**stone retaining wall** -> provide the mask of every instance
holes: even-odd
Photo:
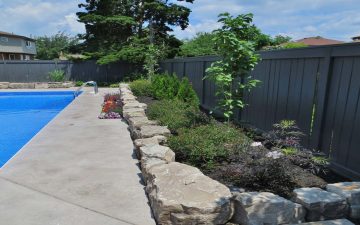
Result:
[[[74,83],[72,82],[51,82],[43,83],[45,82],[26,83],[16,83],[4,82],[0,82],[0,89],[40,89],[59,88],[67,88],[74,87]]]
[[[141,169],[150,203],[157,223],[161,225],[216,224],[265,225],[290,224],[298,224],[306,221],[310,222],[319,220],[340,219],[349,216],[356,219],[359,215],[360,195],[360,183],[353,182],[348,184],[336,184],[328,185],[327,191],[315,188],[309,188],[295,189],[293,202],[273,194],[265,192],[251,192],[231,191],[224,185],[206,176],[199,169],[175,161],[175,154],[166,144],[167,137],[171,134],[167,127],[158,125],[156,121],[152,121],[147,118],[145,112],[147,105],[138,102],[126,84],[120,84],[120,94],[123,104],[123,116],[129,125],[129,130],[134,141],[136,155],[140,161]],[[334,220],[334,224],[352,224],[349,220]],[[315,223],[317,224],[333,224],[331,221]]]

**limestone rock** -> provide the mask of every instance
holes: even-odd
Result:
[[[62,82],[49,82],[48,85],[49,88],[63,88],[63,86]]]
[[[136,97],[131,93],[125,93],[124,95],[124,93],[120,95],[121,98],[123,102],[130,101],[128,102],[135,101],[136,101]]]
[[[42,83],[44,82],[40,83],[35,83],[35,89],[48,89],[49,87],[48,83]]]
[[[135,97],[132,98],[128,97],[126,98],[121,98],[123,105],[129,104],[132,103],[138,103],[138,102]]]
[[[35,88],[35,84],[33,83],[10,83],[9,86],[10,89],[33,89]]]
[[[175,154],[169,147],[158,145],[145,145],[147,146],[140,147],[140,152],[141,158],[157,158],[163,160],[167,162],[171,162],[175,161]]]
[[[0,89],[8,89],[9,88],[9,84],[11,83],[8,82],[0,82]]]
[[[130,97],[134,96],[132,92],[130,90],[121,88],[120,91],[120,96],[123,97]]]
[[[140,139],[136,139],[134,142],[135,146],[139,148],[144,146],[147,145],[162,144],[166,142],[167,138],[164,136],[158,135],[150,138]]]
[[[154,137],[142,139],[136,139],[134,142],[135,148],[135,152],[137,156],[138,160],[139,159],[141,158],[140,153],[140,147],[142,147],[148,145],[157,145],[162,144],[166,142],[166,137],[164,136],[154,136]]]
[[[124,111],[125,110],[128,109],[137,108],[146,109],[147,107],[147,105],[143,103],[141,103],[134,101],[135,102],[128,103],[123,106]]]
[[[256,225],[279,224],[294,223],[303,222],[306,213],[304,208],[300,205],[292,202],[286,199],[269,192],[247,192],[243,193],[235,193],[234,204],[235,209],[234,211],[234,215],[231,221],[234,223],[245,225]]]
[[[156,158],[142,158],[141,161],[141,169],[145,184],[147,184],[147,182],[149,175],[149,170],[155,166],[162,165],[162,164],[166,164],[167,162],[163,160]]]
[[[149,171],[148,176],[147,191],[156,221],[161,225],[188,224],[224,224],[232,217],[232,205],[230,201],[231,193],[227,187],[201,173],[199,169],[183,164],[175,162],[154,166]]]
[[[129,84],[127,83],[120,83],[119,86],[121,88],[129,88]]]
[[[70,88],[75,86],[73,82],[65,82],[61,84],[62,88]]]
[[[295,225],[354,225],[353,223],[346,219],[336,219],[338,220],[333,220],[323,221],[313,222],[297,224]],[[294,225],[296,224],[291,224]]]
[[[341,182],[343,183],[328,184],[326,188],[329,192],[335,193],[345,198],[347,198],[346,199],[350,205],[360,205],[360,182]]]
[[[346,198],[347,201],[350,207],[350,215],[349,213],[350,218],[356,219],[360,219],[360,182],[341,182],[343,183],[328,184],[326,188],[329,192],[335,193],[345,198]]]
[[[132,135],[136,138],[134,139],[147,138],[148,138],[159,135],[164,136],[169,136],[171,133],[167,127],[166,126],[148,125],[144,125],[146,126],[141,126],[139,130],[138,130]]]
[[[143,117],[130,117],[128,120],[129,126],[131,130],[141,129],[141,126],[150,125],[156,125],[157,123],[156,121],[152,121],[150,120],[145,116]]]
[[[123,110],[123,116],[128,122],[129,118],[136,117],[143,117],[147,116],[145,114],[145,110],[141,108],[132,108],[134,109],[129,109]]]
[[[300,188],[294,190],[294,201],[302,205],[307,209],[307,213],[306,217],[307,221],[314,221],[332,219],[337,219],[346,217],[348,207],[345,198],[333,193],[328,192],[323,190],[319,188]]]

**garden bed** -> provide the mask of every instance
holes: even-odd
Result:
[[[168,101],[160,101],[150,97],[143,96],[139,96],[137,101],[148,104],[148,109],[146,113],[149,118],[156,120],[161,119],[160,124],[169,126],[173,136],[169,138],[168,144],[170,148],[174,150],[176,154],[176,161],[195,166],[199,168],[205,174],[214,179],[219,181],[232,189],[241,188],[245,191],[269,191],[285,197],[290,198],[293,189],[301,187],[317,187],[324,188],[329,180],[330,183],[344,181],[344,178],[338,176],[324,168],[325,172],[313,173],[309,171],[319,165],[306,165],[302,168],[291,163],[291,156],[286,156],[286,161],[271,158],[265,156],[272,151],[262,144],[259,146],[251,146],[251,144],[258,143],[248,137],[242,129],[234,125],[228,126],[209,117],[200,111],[198,113],[201,121],[191,122],[187,122],[184,116],[177,121],[179,115],[175,115],[178,111],[174,105]],[[162,115],[157,114],[157,108],[161,108]],[[305,164],[311,161],[304,156]],[[189,130],[181,126],[190,126]],[[199,152],[191,151],[198,148]],[[170,115],[166,119],[163,115]],[[190,112],[184,110],[185,114]]]
[[[139,152],[145,180],[150,179],[153,175],[149,174],[149,169],[167,162],[172,165],[173,157],[177,156],[175,161],[196,167],[209,177],[222,183],[232,191],[235,210],[233,220],[239,223],[247,217],[239,214],[243,210],[250,212],[252,207],[260,207],[264,204],[270,204],[262,210],[273,210],[276,201],[289,206],[272,213],[284,213],[295,217],[286,217],[285,221],[302,221],[306,214],[308,221],[342,218],[347,214],[347,203],[343,198],[326,191],[329,181],[344,181],[342,177],[333,176],[328,167],[328,160],[320,153],[304,149],[300,144],[301,133],[293,121],[284,120],[274,125],[274,130],[270,132],[259,134],[230,123],[225,123],[215,119],[199,109],[199,101],[186,78],[180,81],[175,76],[165,75],[160,75],[153,78],[152,82],[145,80],[135,81],[129,85],[136,96],[136,105],[141,111],[134,109],[125,116]],[[320,211],[307,205],[307,196],[317,192],[318,204],[324,204],[320,201],[331,201],[332,208],[321,207]],[[164,134],[168,132],[172,133],[166,140],[156,134]],[[286,199],[293,200],[307,208],[307,214],[302,207]],[[152,147],[152,143],[161,143],[164,147]],[[242,205],[250,199],[256,203],[248,205]],[[281,224],[281,217],[270,219]],[[159,160],[159,154],[163,155],[163,159]],[[262,218],[263,222],[271,218]],[[156,157],[149,161],[149,157]],[[259,215],[255,213],[253,219]],[[127,105],[132,105],[131,101]]]
[[[233,124],[229,125],[214,119],[198,109],[183,102],[176,98],[159,100],[151,97],[148,92],[146,97],[139,92],[138,101],[149,105],[146,114],[150,119],[157,120],[163,125],[168,126],[173,135],[168,142],[169,147],[175,151],[177,161],[198,167],[205,174],[231,188],[239,188],[249,191],[269,191],[290,199],[293,189],[304,187],[316,187],[323,188],[329,183],[345,181],[345,179],[335,174],[327,168],[327,160],[318,154],[302,148],[296,138],[290,135],[297,131],[295,124],[291,124],[289,131],[289,136],[274,138],[274,131],[270,133],[257,134],[249,129],[245,130]],[[285,139],[291,139],[297,147],[279,148]],[[279,158],[270,154],[279,154]]]

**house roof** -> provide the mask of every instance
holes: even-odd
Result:
[[[31,41],[36,41],[33,39],[25,36],[17,35],[15,34],[2,31],[0,31],[0,36],[12,37],[19,38]]]
[[[345,42],[336,40],[331,39],[327,39],[319,36],[315,37],[309,37],[305,38],[295,41],[297,43],[303,43],[309,46],[313,46],[326,45],[341,44]]]

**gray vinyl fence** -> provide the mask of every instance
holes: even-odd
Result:
[[[359,102],[360,94],[360,43],[347,44],[286,50],[268,51],[260,52],[262,60],[251,74],[254,78],[262,81],[259,87],[256,88],[245,98],[249,106],[237,115],[237,121],[247,123],[265,131],[271,130],[273,124],[285,119],[296,120],[298,125],[306,135],[303,141],[304,146],[324,152],[331,158],[333,168],[342,175],[355,179],[360,179],[360,106]],[[212,109],[216,105],[215,88],[213,83],[203,79],[206,69],[219,57],[209,56],[203,57],[183,58],[161,61],[161,70],[176,74],[180,77],[188,77],[191,82],[201,101],[201,105],[206,109]]]
[[[96,61],[88,60],[90,61],[82,61],[78,62],[66,61],[40,60],[35,60],[31,61],[0,61],[0,82],[49,82],[49,72],[50,72],[56,69],[60,69],[64,71],[68,80],[77,81],[88,81],[93,80],[99,82],[105,82],[112,83],[121,81],[124,77],[133,73],[141,71],[141,66],[132,63],[122,62],[106,65],[100,65],[96,64]]]

